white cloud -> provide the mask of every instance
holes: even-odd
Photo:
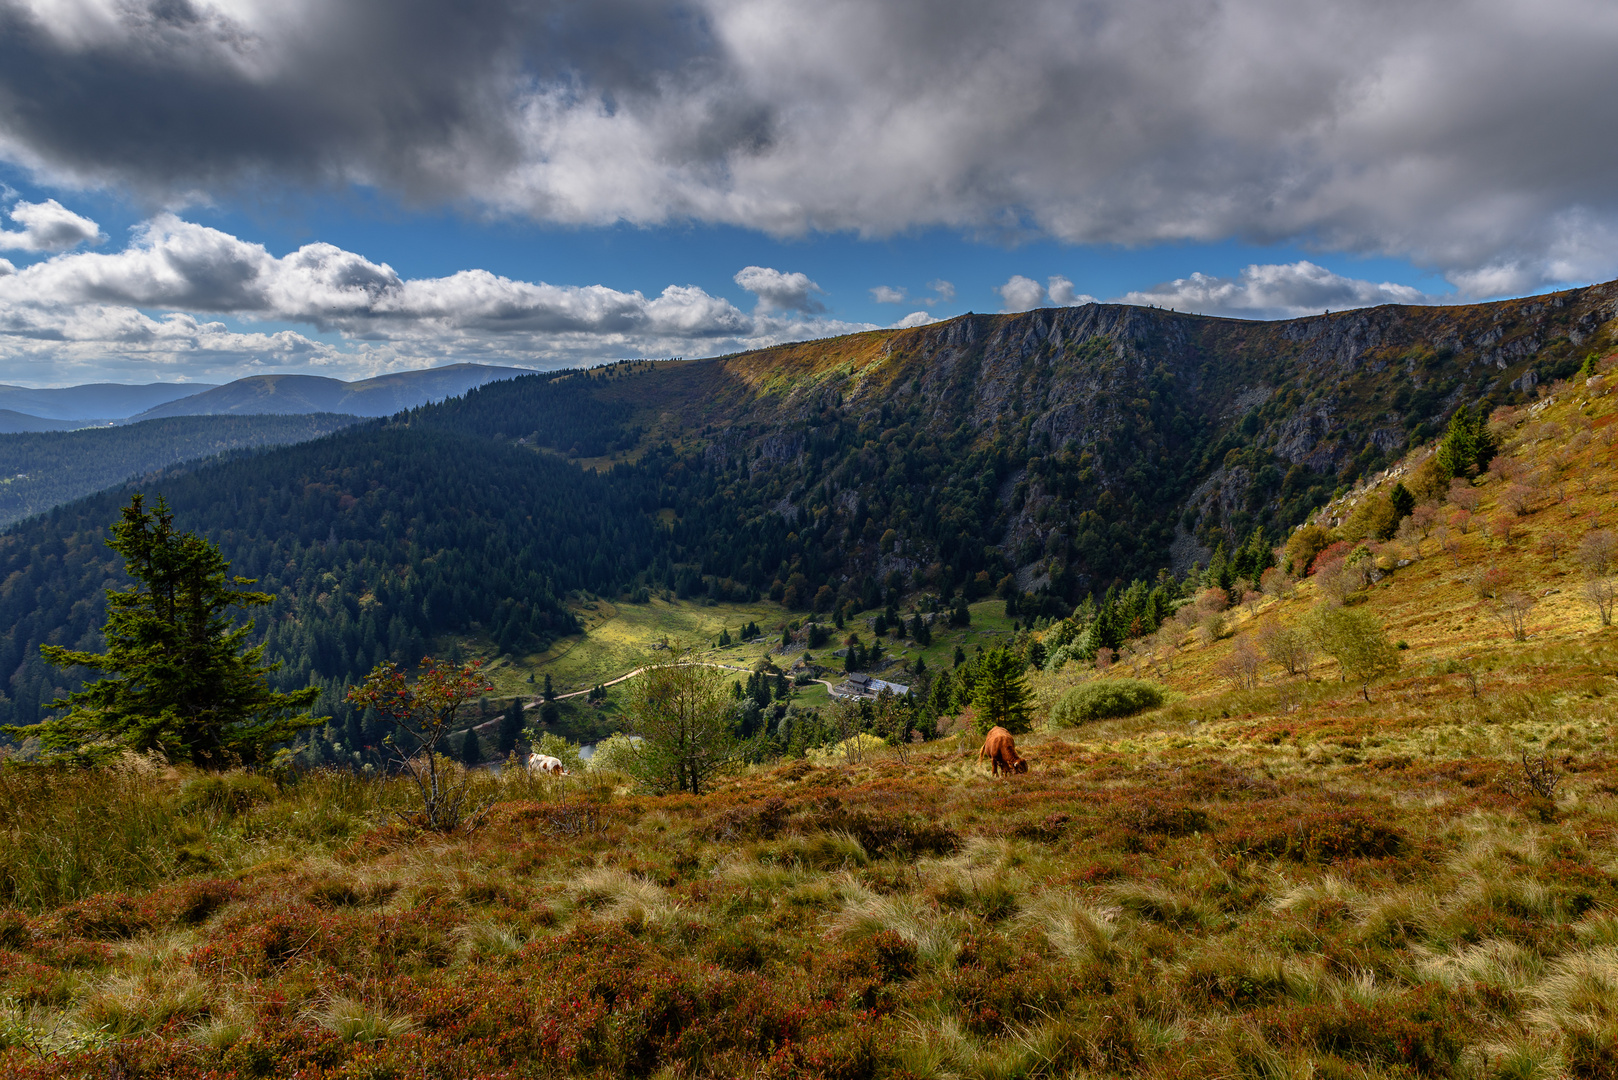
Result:
[[[15,265],[6,259],[0,257],[0,277],[16,273]]]
[[[1197,273],[1147,290],[1128,293],[1117,299],[1122,303],[1150,305],[1197,313],[1252,318],[1291,318],[1318,312],[1386,304],[1424,304],[1442,301],[1415,288],[1391,282],[1380,283],[1344,277],[1307,261],[1285,264],[1256,264],[1245,267],[1236,278],[1220,278]]]
[[[925,301],[930,306],[939,303],[949,303],[953,301],[956,295],[956,287],[950,282],[943,279],[936,279],[928,282],[928,287],[935,295]]]
[[[879,303],[903,303],[907,298],[907,291],[903,288],[894,288],[884,285],[871,288],[870,293],[873,301]]]
[[[909,314],[890,326],[894,329],[907,329],[931,324],[939,320],[927,312],[918,310]]]
[[[104,239],[97,224],[90,219],[70,211],[52,198],[42,203],[18,202],[9,212],[9,218],[24,227],[21,231],[0,230],[0,250],[21,250],[29,252],[57,251],[74,247],[82,243],[96,243]]]
[[[800,272],[789,273],[765,267],[747,266],[733,276],[736,283],[757,297],[757,309],[760,313],[772,311],[797,311],[809,314],[825,311],[824,305],[813,298],[813,294],[823,294],[823,290],[806,275]]]
[[[62,253],[18,270],[0,259],[0,358],[10,378],[37,383],[112,377],[232,377],[255,365],[284,369],[311,368],[356,375],[458,360],[565,366],[625,356],[707,354],[875,328],[828,318],[810,295],[820,290],[807,276],[750,266],[736,280],[759,296],[759,309],[750,314],[694,285],[670,285],[654,296],[597,285],[581,286],[519,281],[476,268],[438,278],[404,279],[391,267],[326,243],[311,243],[283,256],[219,230],[163,213],[140,227],[122,251]],[[302,324],[319,332],[313,336],[287,329],[263,334],[219,318],[241,321]]]
[[[1051,302],[1057,306],[1076,306],[1095,302],[1095,297],[1077,292],[1072,282],[1064,276],[1055,275],[1048,278],[1048,291]]]
[[[1019,312],[1039,307],[1046,299],[1046,289],[1036,281],[1022,275],[1013,275],[1007,282],[993,290],[1002,297],[1002,312]]]

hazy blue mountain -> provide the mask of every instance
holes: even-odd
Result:
[[[46,420],[114,420],[125,419],[164,403],[212,389],[214,384],[171,384],[167,383],[137,384],[96,383],[60,388],[31,388],[0,384],[0,410],[11,411]],[[51,430],[47,428],[33,428],[28,430]]]
[[[256,375],[150,408],[135,417],[139,420],[186,415],[244,414],[295,414],[321,412],[378,417],[458,395],[489,382],[530,374],[530,370],[463,363],[434,369],[394,373],[354,382],[309,375]]]
[[[31,433],[65,431],[88,426],[105,426],[113,421],[104,418],[88,419],[58,419],[44,418],[10,409],[0,409],[0,434]]]

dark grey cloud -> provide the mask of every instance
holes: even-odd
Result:
[[[1618,84],[1618,11],[1606,0],[1348,0],[1328,5],[1282,0],[850,0],[732,0],[563,2],[372,0],[126,0],[53,5],[41,0],[0,0],[0,153],[55,181],[129,186],[161,200],[258,183],[370,184],[413,200],[440,200],[561,223],[706,221],[790,235],[820,228],[878,235],[937,225],[987,235],[1133,245],[1178,241],[1306,242],[1329,250],[1397,255],[1443,271],[1463,294],[1500,293],[1618,272],[1618,141],[1605,137]]]
[[[700,13],[644,0],[532,3],[502,0],[290,0],[230,5],[228,13],[201,0],[136,0],[115,4],[56,5],[0,0],[0,127],[16,156],[52,172],[93,182],[128,183],[160,196],[266,179],[375,184],[414,198],[467,197],[471,183],[523,165],[522,110],[540,87],[552,94],[607,103],[634,101],[685,69],[700,65],[711,47]]]

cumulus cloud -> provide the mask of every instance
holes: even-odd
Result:
[[[927,312],[918,310],[909,314],[890,326],[895,329],[905,329],[928,325],[939,320]]]
[[[83,243],[95,243],[104,239],[97,224],[90,219],[68,210],[53,198],[41,203],[18,202],[9,212],[9,218],[24,228],[17,231],[0,229],[0,250],[21,250],[33,253],[68,249]]]
[[[795,311],[811,314],[825,311],[824,305],[815,299],[813,294],[823,294],[823,290],[805,274],[798,272],[787,273],[775,269],[749,265],[733,276],[736,283],[757,297],[757,310],[761,312],[778,311]]]
[[[935,294],[924,302],[930,305],[941,303],[949,303],[953,301],[956,295],[956,287],[950,282],[943,279],[936,279],[928,282],[928,288]]]
[[[1051,303],[1056,306],[1076,306],[1095,302],[1095,298],[1089,294],[1077,292],[1073,283],[1062,275],[1053,275],[1048,280],[1048,293]]]
[[[903,303],[907,298],[907,291],[902,288],[893,288],[885,285],[875,287],[870,290],[870,294],[874,302],[881,303]]]
[[[106,376],[95,364],[147,365],[145,377],[240,373],[242,366],[258,364],[360,374],[454,360],[478,360],[555,367],[627,356],[720,352],[875,328],[825,317],[810,294],[820,290],[806,275],[746,267],[736,279],[759,296],[759,310],[750,314],[694,285],[670,285],[654,296],[597,285],[583,286],[520,281],[475,268],[436,278],[406,279],[391,267],[327,243],[312,243],[279,257],[261,245],[163,213],[139,228],[123,251],[62,253],[18,269],[0,259],[0,358],[21,378],[30,366]],[[316,336],[288,330],[260,334],[228,320],[300,324],[316,329]]]
[[[812,10],[780,0],[603,0],[590,4],[488,0],[402,6],[381,0],[148,0],[66,4],[0,0],[0,156],[52,182],[126,186],[163,201],[265,182],[368,184],[417,203],[449,202],[568,224],[711,222],[789,235],[817,229],[881,235],[928,227],[1109,245],[1232,239],[1310,242],[1332,250],[1398,255],[1441,270],[1463,290],[1513,289],[1616,272],[1618,142],[1601,137],[1618,83],[1618,11],[1601,0],[1409,0],[1390,33],[1387,5],[1361,0],[1325,5],[1266,0],[1007,0],[994,6],[915,0],[827,0]]]
[[[1251,264],[1233,279],[1195,273],[1148,290],[1131,292],[1118,299],[1124,303],[1158,306],[1199,313],[1251,318],[1291,318],[1318,312],[1383,304],[1422,304],[1442,301],[1415,288],[1391,282],[1378,283],[1340,275],[1307,261],[1285,264]]]
[[[1022,275],[1013,275],[1007,282],[993,290],[1002,297],[1002,312],[1018,312],[1040,307],[1046,300],[1046,289],[1036,281]]]

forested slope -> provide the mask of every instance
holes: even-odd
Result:
[[[356,422],[358,417],[329,414],[291,416],[193,416],[146,421],[125,426],[0,436],[0,527],[137,476],[185,462],[244,447],[286,445],[320,437]]]
[[[350,678],[383,657],[418,658],[431,634],[478,627],[506,646],[544,640],[574,630],[574,621],[557,597],[568,589],[603,588],[651,559],[656,531],[636,500],[636,488],[517,448],[409,426],[369,426],[337,436],[241,458],[141,487],[170,501],[179,527],[201,531],[220,545],[234,572],[259,579],[277,601],[261,619],[273,656],[286,660],[285,686]],[[65,682],[37,653],[40,642],[91,645],[102,620],[102,589],[122,576],[103,540],[129,489],[115,489],[55,511],[0,538],[0,669],[8,673],[3,722],[31,722]]]
[[[971,597],[993,588],[1026,592],[1029,613],[1063,614],[1084,597],[1268,537],[1272,542],[1327,498],[1440,426],[1463,403],[1510,404],[1613,344],[1610,324],[1618,287],[1605,285],[1544,297],[1457,308],[1382,308],[1269,324],[1108,305],[960,319],[912,330],[874,332],[702,361],[613,365],[586,372],[522,377],[297,447],[271,451],[141,485],[175,504],[181,524],[218,541],[239,572],[258,577],[280,598],[264,624],[287,680],[351,681],[382,656],[412,661],[432,635],[477,628],[503,649],[533,648],[575,627],[561,600],[569,589],[632,597],[645,587],[720,598],[774,597],[789,608],[871,607],[917,589]],[[100,621],[100,593],[111,565],[99,541],[125,493],[112,492],[59,509],[0,538],[1,722],[29,722],[62,679],[37,659],[40,642],[84,643]]]

